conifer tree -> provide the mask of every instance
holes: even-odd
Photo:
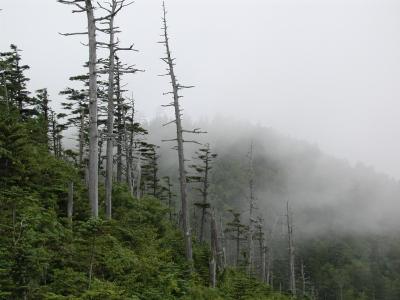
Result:
[[[158,146],[145,142],[141,142],[141,156],[145,162],[142,166],[143,171],[142,176],[143,186],[143,190],[149,191],[146,193],[155,197],[159,197],[159,182],[160,180],[158,176],[158,169],[159,171],[158,163],[159,155],[157,154],[157,150]]]
[[[195,159],[201,162],[198,164],[193,164],[189,166],[194,169],[197,174],[192,176],[188,176],[189,182],[199,183],[200,187],[194,188],[200,193],[202,200],[199,202],[195,202],[194,205],[199,208],[200,208],[201,212],[200,232],[199,237],[200,242],[202,242],[204,237],[204,228],[206,220],[206,216],[209,208],[212,206],[209,200],[210,172],[212,168],[212,162],[217,156],[217,154],[211,152],[210,145],[206,144],[205,146],[199,149],[196,153]]]
[[[48,94],[47,89],[44,88],[36,91],[36,99],[37,109],[42,118],[43,122],[43,136],[44,144],[46,144],[48,149],[50,149],[49,144],[49,140],[48,136],[50,123],[49,120],[50,116],[50,105],[49,107],[50,100]]]
[[[228,233],[227,239],[233,240],[235,244],[235,266],[239,268],[240,262],[240,252],[241,248],[240,245],[242,241],[246,241],[247,240],[246,235],[248,232],[248,226],[242,224],[241,219],[240,221],[241,214],[232,210],[231,209],[232,217],[233,217],[232,221],[228,222],[226,225],[225,233]]]
[[[24,72],[29,69],[29,65],[22,65],[20,51],[16,45],[12,44],[10,47],[12,51],[0,53],[0,57],[2,62],[1,66],[2,68],[3,93],[8,103],[12,104],[16,106],[22,118],[26,118],[34,114],[35,114],[34,103],[33,99],[29,95],[30,93],[27,89],[27,83],[30,79],[25,76]]]
[[[169,209],[169,219],[172,223],[173,217],[175,217],[175,204],[173,201],[173,197],[177,196],[172,191],[173,184],[172,184],[169,176],[165,176],[161,179],[163,179],[163,183],[161,186],[161,193],[160,191],[161,196],[161,200],[163,200],[166,202]]]
[[[79,90],[71,88],[68,88],[60,92],[61,95],[66,95],[68,102],[62,102],[61,104],[64,110],[68,111],[66,115],[68,118],[66,124],[68,126],[75,126],[78,130],[78,161],[81,168],[83,167],[84,161],[85,148],[87,148],[88,132],[88,109],[87,92],[84,88]],[[87,76],[78,76],[76,77],[71,77],[70,80],[79,80],[84,82],[87,81]]]

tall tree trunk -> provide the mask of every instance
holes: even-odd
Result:
[[[218,265],[218,252],[219,254],[218,236],[217,227],[215,219],[215,213],[211,212],[210,233],[211,239],[211,251],[210,272],[210,286],[215,289],[217,282],[217,270],[221,267],[219,266]]]
[[[56,123],[55,114],[52,110],[51,114],[52,132],[53,151],[55,157],[57,157],[57,145],[56,128]]]
[[[240,230],[238,227],[236,234],[237,232],[236,239],[236,267],[240,266],[239,265],[240,253]]]
[[[254,248],[253,244],[254,226],[254,219],[253,215],[255,206],[254,187],[253,154],[253,143],[251,143],[249,155],[249,194],[250,192],[249,199],[249,221],[248,244],[248,254],[247,271],[249,276],[253,275],[252,274],[253,260],[253,254]]]
[[[137,199],[140,199],[141,197],[141,163],[141,156],[140,151],[138,151],[137,166],[137,176],[136,191],[136,195]]]
[[[114,44],[114,15],[116,8],[116,2],[117,1],[113,0],[110,19],[108,20],[109,24],[109,49],[108,84],[108,107],[107,130],[107,143],[106,158],[107,158],[105,187],[106,189],[106,197],[105,201],[106,207],[106,217],[109,221],[112,217],[112,195],[113,173],[113,153],[114,145],[113,141],[114,121],[114,65],[114,51],[115,53]]]
[[[266,283],[266,248],[264,244],[264,240],[260,238],[260,247],[261,265],[261,278],[262,282]]]
[[[133,156],[132,158],[134,132],[133,128],[134,120],[134,112],[133,99],[132,101],[132,114],[130,122],[131,127],[131,131],[128,136],[128,132],[128,131],[126,127],[126,121],[124,120],[125,151],[126,153],[126,170],[127,174],[126,178],[129,190],[132,197],[134,196],[134,186],[133,165]],[[129,144],[128,142],[128,138],[129,136]]]
[[[94,11],[91,0],[85,0],[88,25],[89,47],[89,199],[91,207],[91,213],[92,217],[97,218],[98,216],[98,128],[97,121],[98,123],[97,110],[97,77],[96,66],[97,62],[96,35],[96,22],[94,16]]]
[[[272,286],[271,267],[272,269],[272,250],[270,247],[266,247],[265,249],[266,257],[266,283]]]
[[[94,232],[91,241],[90,255],[89,264],[88,281],[88,289],[92,288],[91,287],[92,280],[93,274],[93,269],[95,254],[95,247],[96,237]]]
[[[306,291],[306,280],[304,266],[303,260],[301,260],[301,270],[302,286],[302,296],[305,297]]]
[[[287,202],[286,212],[287,220],[288,239],[289,269],[289,275],[290,291],[295,297],[296,293],[296,289],[295,268],[295,256],[293,238],[293,226],[292,221],[290,215],[289,202]]]
[[[154,153],[152,154],[153,166],[154,164],[153,171],[153,179],[152,177],[153,183],[153,195],[156,199],[157,196],[157,192],[158,184],[157,185],[158,180],[157,175],[157,156],[156,151],[154,148]]]
[[[8,113],[9,111],[9,100],[8,91],[6,79],[5,74],[4,72],[2,77],[3,81],[4,93],[6,95],[4,95],[6,102],[6,107]]]
[[[202,242],[203,241],[204,231],[205,220],[206,216],[206,212],[207,208],[204,206],[207,204],[208,192],[208,179],[209,163],[208,154],[206,154],[207,156],[205,160],[205,168],[204,172],[205,172],[204,176],[203,189],[203,202],[201,219],[200,230],[200,242]]]
[[[73,182],[69,182],[68,187],[68,196],[67,213],[67,217],[70,223],[71,225],[72,223],[73,210],[73,206],[74,188],[74,184]]]
[[[166,177],[167,184],[168,190],[167,189],[168,197],[168,201],[169,215],[169,219],[171,223],[172,221],[173,214],[172,207],[172,195],[170,179],[169,177]]]
[[[171,80],[173,91],[173,105],[175,113],[176,135],[178,155],[179,175],[180,187],[181,205],[182,219],[185,242],[185,250],[186,258],[191,265],[193,260],[192,249],[192,244],[188,202],[187,195],[187,184],[185,167],[183,131],[181,120],[181,112],[178,92],[179,88],[174,71],[174,64],[171,55],[167,30],[166,11],[164,3],[163,5],[164,40],[167,55],[166,59],[169,69],[169,73]]]
[[[220,246],[221,244],[220,254],[221,268],[224,269],[225,269],[226,265],[226,243],[223,226],[222,218],[220,215]]]
[[[79,136],[79,165],[81,169],[83,165],[84,145],[85,141],[84,134],[84,118],[85,116],[84,107],[81,107],[80,110],[80,117]]]
[[[118,58],[116,58],[117,62],[115,68],[116,66],[116,75],[117,97],[117,156],[116,160],[117,164],[117,168],[116,181],[118,182],[122,182],[122,134],[123,136],[122,127],[123,102],[122,100],[121,89],[120,70],[119,68],[120,64]]]

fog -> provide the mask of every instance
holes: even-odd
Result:
[[[314,236],[329,231],[339,233],[388,233],[397,231],[400,224],[398,216],[400,209],[400,183],[385,174],[378,173],[372,168],[360,163],[353,166],[348,162],[326,154],[314,145],[300,140],[285,136],[273,129],[229,118],[218,117],[210,121],[185,122],[188,128],[200,127],[206,130],[210,129],[207,134],[196,136],[196,140],[202,143],[210,143],[212,150],[220,156],[215,160],[211,178],[211,200],[219,212],[229,219],[231,209],[243,213],[243,220],[247,219],[249,192],[248,183],[249,179],[248,175],[249,163],[247,158],[251,142],[254,146],[255,196],[258,216],[262,216],[268,229],[275,227],[282,232],[286,232],[285,225],[286,203],[289,201],[297,234]],[[176,151],[172,149],[173,144],[160,141],[174,135],[174,126],[164,127],[160,124],[167,122],[168,117],[161,117],[146,124],[150,132],[149,141],[160,145],[160,170],[163,175],[177,174]],[[196,163],[194,152],[201,146],[189,143],[186,148],[186,157],[188,165]],[[192,202],[198,201],[196,192],[192,191],[189,196]],[[174,181],[177,188],[177,178]]]
[[[177,73],[181,83],[196,86],[184,92],[183,104],[187,124],[199,123],[209,132],[201,141],[210,142],[219,154],[221,161],[239,162],[244,160],[251,140],[255,141],[258,164],[257,195],[260,209],[271,220],[282,214],[285,201],[290,201],[304,231],[309,232],[333,227],[349,230],[388,230],[397,226],[400,171],[398,162],[400,117],[400,39],[400,2],[387,0],[371,1],[306,0],[196,1],[168,0],[167,7],[172,46],[177,62]],[[23,62],[30,65],[31,89],[48,87],[56,108],[64,98],[57,93],[69,84],[68,77],[84,72],[82,66],[86,58],[86,49],[78,42],[85,42],[84,38],[59,36],[58,32],[82,31],[85,25],[84,16],[71,13],[69,8],[50,0],[2,0],[0,22],[1,33],[0,48],[5,51],[12,42],[23,49]],[[128,88],[133,91],[141,121],[150,121],[151,140],[157,143],[173,134],[173,129],[162,128],[160,119],[168,120],[170,112],[160,106],[170,100],[161,94],[169,90],[167,78],[156,76],[164,72],[162,45],[158,44],[161,24],[161,1],[139,0],[123,12],[119,21],[122,30],[121,41],[127,45],[134,42],[138,53],[124,53],[123,58],[146,72],[124,78]],[[246,196],[246,179],[232,173],[233,179],[238,181],[237,189],[221,201],[242,210]],[[167,164],[175,154],[164,145],[161,150],[165,163],[164,170],[175,167]],[[195,148],[189,146],[187,155],[191,156]]]
[[[184,104],[186,115],[195,119],[218,116],[233,117],[274,128],[284,134],[318,145],[323,151],[355,164],[360,161],[396,178],[400,179],[400,168],[398,163],[400,116],[398,100],[400,96],[400,21],[400,2],[393,0],[292,0],[221,0],[217,1],[169,0],[167,4],[173,51],[177,59],[177,72],[182,83],[197,86],[186,93]],[[56,106],[62,99],[57,93],[68,85],[68,77],[83,72],[82,64],[87,59],[85,49],[79,42],[85,42],[84,38],[59,36],[58,32],[81,31],[84,26],[84,16],[71,13],[69,7],[59,4],[54,0],[2,0],[0,6],[1,49],[5,51],[12,42],[24,50],[23,62],[30,65],[31,89],[48,87]],[[162,97],[162,91],[168,90],[167,80],[156,75],[163,73],[164,67],[159,59],[163,54],[162,46],[158,43],[160,31],[161,0],[139,0],[123,12],[118,23],[123,31],[121,41],[126,44],[134,43],[139,53],[125,55],[126,60],[147,71],[128,78],[129,89],[133,89],[142,118],[150,119],[162,111],[159,105],[168,100]]]

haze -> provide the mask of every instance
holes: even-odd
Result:
[[[168,0],[169,22],[174,55],[177,59],[177,72],[182,84],[196,85],[196,88],[185,92],[184,106],[186,115],[196,119],[223,116],[242,119],[272,127],[288,135],[315,143],[324,151],[354,163],[360,161],[373,166],[379,171],[400,179],[398,156],[400,152],[400,84],[400,1],[388,0],[248,0],[244,1],[232,0]],[[67,77],[83,73],[82,63],[87,59],[86,49],[78,44],[86,38],[62,37],[57,32],[83,31],[85,19],[82,15],[72,15],[69,8],[52,0],[2,0],[0,6],[0,47],[4,52],[12,42],[24,50],[23,62],[32,67],[28,75],[31,79],[30,87],[34,89],[48,87],[54,102],[61,102],[63,98],[57,93],[69,84]],[[133,42],[140,53],[128,54],[130,62],[147,71],[128,78],[130,87],[134,92],[141,115],[149,119],[164,112],[159,106],[169,100],[159,92],[168,89],[168,79],[156,76],[164,72],[165,67],[159,59],[163,54],[163,47],[158,44],[161,24],[161,0],[138,0],[120,16],[121,40],[126,46]]]

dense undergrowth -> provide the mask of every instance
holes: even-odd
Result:
[[[288,299],[272,292],[269,287],[233,269],[228,269],[218,276],[218,289],[208,288],[208,272],[209,250],[206,244],[194,244],[194,271],[190,272],[183,251],[184,247],[181,233],[177,226],[169,221],[167,209],[160,200],[150,197],[145,197],[139,200],[132,198],[124,185],[116,185],[113,194],[114,217],[111,221],[90,218],[86,187],[77,168],[67,160],[57,159],[48,153],[40,118],[21,121],[17,114],[6,114],[3,109],[0,118],[0,161],[1,165],[0,192],[0,299],[97,299],[101,300],[114,299]],[[74,181],[74,215],[72,221],[66,218],[67,200],[67,186],[70,181]]]

